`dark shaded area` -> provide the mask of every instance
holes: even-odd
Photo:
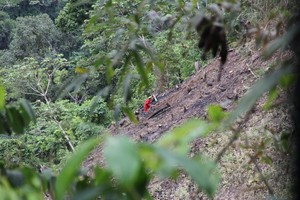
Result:
[[[294,37],[291,43],[291,47],[294,52],[295,52],[296,60],[295,71],[297,79],[296,82],[294,89],[294,94],[293,92],[294,97],[293,101],[294,107],[291,114],[295,124],[295,132],[293,141],[296,143],[294,144],[296,149],[294,155],[294,163],[293,163],[295,167],[294,176],[295,177],[294,184],[292,190],[295,195],[294,194],[294,199],[296,200],[300,199],[300,189],[299,191],[300,185],[300,76],[299,78],[300,70],[300,40],[299,42],[300,34],[300,4],[298,1],[297,10],[297,11],[292,21],[291,26],[297,26],[297,32]]]
[[[38,15],[42,13],[47,13],[53,21],[56,18],[59,11],[64,5],[61,2],[63,1],[53,0],[46,3],[45,2],[41,2],[33,4],[30,4],[30,0],[22,0],[18,5],[14,6],[6,6],[2,8],[3,10],[4,11],[8,13],[12,19],[16,19],[18,17],[22,17],[30,15]]]

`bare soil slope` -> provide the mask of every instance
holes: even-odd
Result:
[[[122,120],[118,129],[114,126],[110,127],[111,134],[122,134],[127,135],[135,140],[140,141],[154,142],[164,133],[192,117],[205,118],[205,109],[208,104],[220,104],[224,110],[232,110],[238,100],[249,88],[268,68],[276,60],[276,56],[267,61],[262,60],[258,52],[249,50],[241,50],[239,52],[234,50],[229,53],[227,62],[224,66],[222,73],[221,81],[217,82],[220,61],[217,59],[212,60],[206,67],[201,69],[180,85],[157,96],[158,102],[145,114],[140,107],[139,121],[138,125],[133,124],[127,118]],[[244,128],[245,135],[241,136],[227,152],[223,157],[219,164],[222,175],[222,181],[216,195],[215,199],[264,199],[269,195],[266,187],[261,180],[258,172],[253,165],[249,164],[249,155],[256,153],[249,149],[244,149],[240,147],[246,140],[251,145],[259,144],[260,140],[268,139],[273,140],[274,136],[267,130],[272,129],[277,135],[284,131],[291,131],[290,120],[286,113],[287,109],[284,105],[273,111],[263,112],[261,108],[258,104],[251,118]],[[261,169],[264,175],[266,175],[269,183],[277,196],[281,196],[287,197],[289,183],[287,154],[275,149],[273,141],[267,143],[267,149],[262,153],[271,160],[272,164],[261,164]],[[154,199],[162,199],[167,200],[174,199],[206,199],[205,195],[195,187],[195,185],[183,173],[176,181],[155,179],[149,186],[151,192]],[[213,134],[207,138],[195,141],[191,146],[193,154],[200,152],[204,153],[214,159],[217,154],[226,144],[230,139],[232,133],[230,131],[220,134]],[[101,149],[99,146],[89,157],[85,162],[83,166],[90,167],[96,164],[102,163],[100,153]]]

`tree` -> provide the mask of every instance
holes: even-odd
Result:
[[[34,57],[42,57],[51,52],[59,52],[59,47],[61,35],[59,31],[55,26],[52,21],[47,14],[42,14],[42,15],[17,18],[15,27],[12,32],[12,40],[9,46],[10,51],[19,59],[22,59],[29,56]]]
[[[9,44],[10,34],[14,26],[14,21],[10,19],[9,15],[6,12],[0,11],[0,50],[8,49]]]
[[[72,55],[73,51],[77,51],[79,49],[83,42],[82,37],[81,38],[83,27],[84,21],[88,19],[89,15],[89,11],[91,10],[92,6],[95,2],[95,0],[82,1],[78,0],[72,0],[66,4],[62,10],[60,10],[59,15],[56,17],[55,22],[56,26],[64,33],[65,41],[66,39],[69,43],[65,45],[64,50],[64,54],[69,57]]]
[[[26,58],[22,64],[2,69],[2,75],[7,76],[6,80],[4,80],[4,84],[7,90],[9,90],[10,94],[7,98],[10,102],[19,98],[25,98],[33,102],[38,101],[53,101],[62,84],[66,80],[70,73],[67,69],[69,65],[68,61],[59,54],[55,54],[51,56],[46,57],[41,60],[34,58]]]
[[[8,13],[12,19],[16,19],[18,17],[22,17],[30,15],[39,15],[44,13],[48,14],[51,18],[51,19],[55,19],[58,13],[58,11],[66,2],[66,0],[59,0],[61,1],[55,0],[11,0],[9,1],[5,0],[1,0],[0,3],[0,9]]]

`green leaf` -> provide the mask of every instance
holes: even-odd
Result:
[[[262,54],[265,58],[267,58],[274,54],[274,52],[281,48],[281,49],[285,49],[291,42],[295,36],[298,32],[298,30],[299,26],[291,26],[293,27],[289,30],[282,36],[274,40],[268,44],[266,48]]]
[[[203,161],[203,159],[199,157],[194,157],[193,160],[186,159],[182,161],[183,165],[183,166],[187,172],[192,178],[200,187],[200,188],[204,190],[209,197],[212,197],[215,193],[217,189],[218,184],[220,180],[220,175],[218,171],[215,163],[211,161]]]
[[[23,174],[18,170],[7,170],[6,173],[7,178],[12,187],[17,188],[21,187],[25,182],[25,179]]]
[[[58,98],[62,98],[69,92],[75,91],[75,92],[79,90],[80,86],[85,82],[88,77],[88,74],[85,74],[81,75],[74,79],[71,83],[66,86],[61,87],[60,91],[58,91]]]
[[[161,146],[171,148],[178,153],[184,155],[188,152],[189,148],[188,142],[189,143],[190,142],[194,139],[198,137],[204,137],[216,127],[212,124],[208,124],[207,122],[196,119],[193,119],[188,121],[166,134],[158,140],[157,144]]]
[[[292,136],[288,133],[285,133],[285,132],[281,134],[280,137],[279,143],[282,148],[282,149],[284,152],[288,152],[290,148],[291,144],[290,146],[291,141],[290,143],[290,136]]]
[[[132,75],[128,74],[127,74],[123,82],[123,90],[124,96],[123,94],[124,100],[125,105],[128,101],[129,99],[130,101],[132,91],[131,90],[130,86],[130,82]]]
[[[138,178],[139,171],[141,167],[141,163],[138,155],[137,146],[127,138],[118,136],[120,137],[114,137],[108,138],[105,144],[104,151],[103,151],[106,162],[109,170],[111,170],[113,174],[122,186],[130,188],[135,183]]]
[[[155,62],[159,59],[157,57],[150,48],[147,47],[143,44],[136,44],[136,47],[141,50],[143,51],[150,56],[151,60],[154,62]]]
[[[99,139],[97,138],[92,138],[83,144],[79,147],[68,161],[60,173],[57,177],[55,185],[55,199],[62,200],[63,200],[65,194],[71,186],[72,182],[76,177],[77,172],[78,173],[80,166],[82,162],[94,147],[99,143]]]
[[[272,104],[276,99],[278,95],[277,88],[275,87],[273,88],[269,91],[268,97],[266,102],[263,106],[263,109],[267,110],[268,109],[269,109]]]
[[[222,110],[221,106],[217,105],[212,105],[208,106],[207,115],[208,113],[208,119],[213,122],[219,122],[225,117],[225,113]]]
[[[106,171],[103,169],[97,166],[94,170],[95,178],[95,184],[98,185],[105,184],[109,183],[109,180],[112,180],[111,175],[108,171]]]
[[[133,57],[135,58],[137,70],[139,74],[141,77],[143,84],[147,87],[149,86],[149,82],[146,70],[145,69],[143,61],[141,57],[137,51],[132,51]]]
[[[111,81],[114,75],[114,71],[112,66],[111,65],[107,65],[109,66],[106,66],[106,79],[108,84],[111,84]]]
[[[227,127],[233,123],[238,117],[247,112],[252,108],[257,100],[261,95],[277,85],[280,79],[280,78],[293,72],[293,67],[294,66],[290,65],[288,66],[284,66],[278,70],[271,73],[267,75],[261,79],[251,87],[251,89],[242,97],[235,110],[232,112],[230,114],[227,118],[224,124],[225,127]]]
[[[29,117],[30,122],[31,120],[35,121],[36,119],[35,113],[34,112],[32,108],[30,103],[27,100],[23,99],[20,101],[20,105],[22,112],[20,112],[24,115],[22,115],[24,120],[24,117]],[[26,116],[25,114],[26,112]]]
[[[100,194],[101,196],[101,192],[104,192],[101,189],[101,187],[95,187],[91,186],[86,189],[77,193],[74,196],[73,200],[86,200],[97,199],[97,196],[98,198]]]
[[[95,97],[94,99],[93,97],[93,99],[90,110],[90,114],[92,114],[95,109],[96,109],[97,105],[99,102],[101,98],[103,98],[107,97],[111,89],[108,85],[107,87],[104,88],[99,91]]]
[[[8,123],[10,127],[14,132],[18,134],[22,134],[23,132],[25,127],[25,123],[22,117],[22,116],[18,110],[14,107],[6,107],[6,116]]]
[[[182,169],[186,171],[198,185],[202,189],[211,197],[213,196],[216,191],[220,178],[216,165],[213,161],[206,160],[200,157],[195,157],[191,159],[185,156],[179,155],[170,151],[166,149],[163,149],[159,147],[155,147],[154,149],[157,154],[161,157],[160,172],[164,175],[169,177],[170,173],[176,169]]]
[[[267,164],[270,165],[271,165],[273,161],[272,162],[272,158],[267,155],[263,155],[261,158],[261,160],[262,162]]]
[[[5,89],[2,84],[1,82],[0,85],[0,111],[4,108],[5,104],[5,100],[6,94]]]
[[[281,77],[279,82],[280,86],[284,87],[282,88],[287,88],[292,85],[295,81],[297,77],[297,75],[295,74],[288,74],[286,75],[285,75]]]
[[[128,117],[133,123],[138,124],[138,121],[133,112],[130,108],[126,107],[123,107],[122,110]]]
[[[77,66],[77,68],[76,66],[74,70],[75,72],[75,73],[79,74],[83,75],[81,74],[85,74],[89,72],[89,70],[85,68]]]

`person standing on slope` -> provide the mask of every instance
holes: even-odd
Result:
[[[150,107],[152,96],[150,96],[145,100],[144,105],[144,112],[147,112]]]

